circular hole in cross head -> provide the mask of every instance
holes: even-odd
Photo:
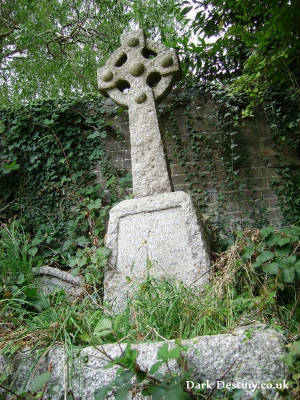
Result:
[[[123,53],[116,62],[115,65],[116,67],[120,67],[126,63],[127,59],[127,55],[124,53]]]
[[[128,81],[124,80],[118,80],[116,83],[116,88],[123,93],[127,94],[130,90],[130,85]]]
[[[148,86],[150,86],[152,88],[156,87],[159,82],[160,82],[161,78],[161,74],[158,72],[151,72],[148,76],[146,81]]]
[[[149,59],[154,58],[158,55],[157,54],[156,52],[151,50],[147,48],[143,48],[142,53],[143,57]]]

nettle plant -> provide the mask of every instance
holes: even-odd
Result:
[[[300,280],[300,228],[292,226],[280,230],[276,230],[272,227],[267,227],[260,230],[260,236],[255,240],[249,241],[243,250],[242,257],[245,261],[250,262],[253,269],[258,272],[261,272],[275,279],[276,285],[279,289],[284,289],[287,284],[294,284]]]

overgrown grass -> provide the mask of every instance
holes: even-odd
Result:
[[[33,269],[39,266],[41,260],[29,255],[30,244],[20,227],[13,225],[9,227],[3,225],[0,236],[1,295],[0,306],[0,350],[4,354],[13,356],[17,350],[25,346],[40,351],[41,356],[58,343],[64,346],[67,361],[71,366],[75,347],[122,341],[130,342],[143,341],[153,341],[178,338],[186,339],[198,336],[231,332],[235,327],[260,322],[282,331],[292,341],[297,339],[297,329],[300,311],[297,284],[299,277],[299,228],[279,232],[273,229],[262,231],[249,230],[238,236],[236,243],[230,249],[216,257],[212,282],[203,288],[185,287],[181,282],[150,277],[136,287],[128,302],[124,312],[114,315],[104,308],[100,297],[95,288],[86,292],[85,299],[70,300],[63,291],[44,297],[33,282]],[[290,272],[286,274],[280,263],[285,263]]]
[[[34,258],[30,253],[31,248],[28,239],[17,222],[15,222],[9,225],[2,224],[0,228],[0,266],[1,286],[4,290],[12,284],[10,283],[19,283],[21,278],[28,281],[32,278],[32,269],[37,266],[40,262],[39,258]]]
[[[21,321],[25,320],[31,312],[39,311],[43,300],[39,294],[37,289],[33,284],[33,272],[34,268],[38,268],[41,262],[39,258],[30,255],[30,242],[18,224],[15,222],[9,226],[2,224],[0,231],[0,277],[1,281],[0,288],[0,316],[6,327],[11,324],[11,318],[15,316]]]
[[[14,331],[13,337],[18,341],[23,342],[25,337],[39,335],[39,342],[46,344],[68,341],[74,345],[93,344],[98,336],[101,342],[114,342],[125,339],[131,341],[188,338],[200,335],[210,335],[228,332],[240,325],[245,325],[256,320],[294,333],[299,317],[299,293],[296,288],[298,272],[294,275],[295,280],[286,281],[277,274],[264,272],[254,265],[260,257],[266,256],[266,247],[258,231],[249,231],[239,238],[234,246],[218,256],[214,265],[214,274],[212,283],[201,288],[193,287],[184,287],[181,282],[150,277],[136,287],[127,304],[125,311],[117,315],[113,315],[102,306],[101,299],[97,292],[86,293],[86,298],[71,302],[62,292],[45,297],[38,291],[33,282],[32,269],[40,262],[27,254],[29,245],[24,235],[16,233],[16,226],[10,229],[3,227],[0,244],[2,248],[0,259],[2,281],[0,289],[3,298],[0,302],[0,314],[5,323],[5,328]],[[286,239],[283,245],[288,247],[288,252],[296,254],[295,265],[299,264],[299,246],[293,237],[290,244]],[[270,271],[269,263],[275,259],[270,256],[271,251],[267,250],[269,259],[264,261],[263,268]],[[105,319],[105,336],[98,324],[101,319]],[[278,249],[273,247],[273,254],[277,254]],[[279,239],[289,237],[280,235]],[[285,259],[291,257],[286,253]],[[3,339],[0,345],[3,348]],[[249,252],[251,246],[251,257]]]
[[[129,300],[125,311],[114,318],[114,328],[119,337],[127,336],[127,340],[155,340],[179,338],[189,338],[200,335],[208,335],[222,333],[233,327],[237,319],[233,316],[230,308],[223,298],[218,298],[213,295],[213,289],[212,285],[208,285],[205,289],[186,287],[180,282],[153,278],[149,278],[136,288],[136,290]]]

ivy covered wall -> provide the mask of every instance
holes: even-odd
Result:
[[[97,264],[97,249],[103,245],[109,208],[130,195],[131,169],[128,120],[127,111],[98,96],[91,98],[73,98],[35,102],[25,107],[1,110],[0,199],[0,221],[4,222],[19,219],[25,231],[31,234],[33,241],[32,255],[37,253],[60,265],[69,265],[79,250],[84,253],[80,255],[80,267]],[[182,90],[174,90],[166,102],[158,106],[159,118],[167,155],[174,190],[183,190],[192,194],[196,204],[206,220],[213,239],[223,246],[229,244],[235,230],[248,227],[260,227],[271,224],[277,226],[298,223],[299,192],[298,159],[296,152],[298,136],[286,135],[286,143],[279,143],[270,122],[279,127],[265,110],[259,110],[255,118],[241,120],[240,111],[243,106],[243,99],[227,94],[225,86],[205,84]]]
[[[224,102],[220,103],[201,88],[191,90],[178,90],[159,106],[160,124],[169,163],[171,179],[174,190],[182,190],[192,194],[195,202],[212,228],[226,235],[230,232],[248,227],[262,227],[270,224],[278,227],[297,222],[297,208],[299,204],[299,195],[296,190],[299,185],[298,167],[299,161],[296,151],[289,146],[276,143],[265,110],[257,110],[255,118],[240,119],[238,101],[227,104],[228,110],[224,109]],[[117,119],[111,121],[119,133],[118,137],[111,134],[107,139],[106,149],[114,167],[118,170],[120,176],[125,176],[131,169],[128,117],[125,110]],[[95,171],[99,181],[104,182],[101,172],[97,167]],[[107,110],[114,108],[112,101],[105,101]]]

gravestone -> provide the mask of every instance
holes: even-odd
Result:
[[[133,181],[133,192],[135,199],[125,200],[113,208],[110,213],[106,244],[112,252],[109,268],[105,271],[104,286],[105,300],[114,303],[114,310],[120,310],[124,307],[132,281],[140,281],[148,274],[157,277],[174,277],[181,280],[186,285],[200,285],[208,282],[209,261],[208,248],[203,227],[195,212],[190,195],[183,192],[172,192],[156,111],[155,104],[164,98],[171,89],[174,82],[179,75],[179,62],[175,51],[151,40],[145,39],[143,31],[138,30],[121,35],[121,47],[112,54],[103,68],[98,69],[98,84],[100,91],[121,106],[128,107]]]

